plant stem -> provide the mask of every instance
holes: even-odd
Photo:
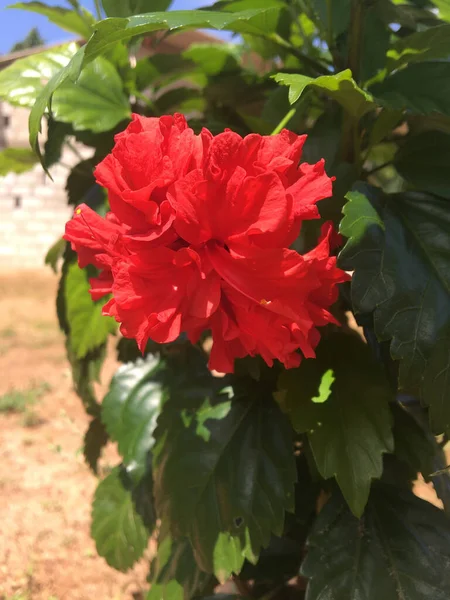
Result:
[[[353,78],[358,84],[361,58],[361,49],[364,17],[363,8],[363,0],[352,0],[351,11],[351,18],[349,36],[349,50],[347,62],[347,66],[352,72]],[[342,149],[342,158],[345,162],[352,163],[356,161],[360,164],[359,133],[358,128],[359,122],[350,115],[344,114],[343,130],[341,147]]]
[[[296,108],[292,108],[283,118],[280,122],[275,128],[272,132],[271,135],[275,135],[279,133],[287,124],[294,115],[295,114],[297,109]]]

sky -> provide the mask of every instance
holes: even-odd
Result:
[[[31,12],[15,9],[6,9],[7,6],[14,3],[14,0],[0,0],[0,54],[7,53],[15,43],[22,40],[33,27],[37,27],[41,35],[47,43],[54,43],[63,42],[71,39],[71,35],[58,27],[50,23],[46,18]],[[213,4],[213,0],[174,0],[171,9],[181,10],[184,9],[192,9]],[[81,0],[80,3],[86,8],[95,14],[94,4],[94,0]],[[64,0],[44,0],[46,4],[56,5],[70,7]],[[219,33],[220,37],[224,37],[224,35]]]

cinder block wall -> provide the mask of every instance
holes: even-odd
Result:
[[[0,268],[37,268],[44,266],[44,257],[49,247],[62,235],[66,221],[71,217],[72,207],[67,206],[65,184],[69,171],[68,167],[74,166],[80,160],[71,150],[65,149],[60,163],[66,166],[58,165],[51,169],[53,182],[46,176],[40,165],[36,165],[32,170],[19,175],[12,173],[0,178]],[[28,110],[15,108],[2,104],[2,115],[6,118],[4,129],[7,147],[28,147]],[[92,151],[77,144],[77,149],[84,158],[88,158]]]

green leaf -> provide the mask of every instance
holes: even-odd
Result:
[[[158,360],[149,356],[145,361],[141,359],[133,363],[124,364],[116,371],[102,405],[102,420],[110,437],[118,443],[118,450],[126,465],[133,465],[133,475],[140,479],[145,470],[147,454],[154,444],[153,432],[155,428],[162,400],[161,372],[162,367]]]
[[[304,75],[279,73],[273,76],[276,82],[282,85],[289,86],[289,100],[292,105],[299,99],[306,87],[311,86],[318,89],[337,102],[350,114],[356,118],[360,118],[366,113],[376,107],[370,94],[359,88],[355,81],[353,80],[351,71],[348,69],[334,75],[327,75],[321,76],[315,79]]]
[[[444,58],[448,58],[450,54],[450,25],[443,25],[430,28],[399,39],[387,53],[388,61],[387,66],[390,71],[397,69],[402,65]]]
[[[340,2],[333,2],[329,0],[315,0],[312,4],[315,15],[322,27],[323,31],[329,31],[331,27],[333,33],[333,37],[337,37],[343,33],[348,29],[350,22],[351,0],[340,0]]]
[[[240,54],[239,47],[235,44],[231,44],[215,43],[213,44],[192,44],[183,54],[183,58],[190,60],[196,64],[208,75],[212,76],[223,72],[236,71],[239,67]]]
[[[116,324],[113,318],[101,316],[105,299],[94,303],[89,293],[89,283],[86,270],[80,269],[75,262],[69,266],[65,284],[65,298],[67,310],[67,317],[70,328],[70,344],[76,358],[82,358],[106,341],[109,335],[116,332]]]
[[[430,114],[434,112],[440,113],[450,116],[450,62],[427,62],[425,63],[414,63],[401,70],[396,71],[381,83],[373,86],[371,90],[376,98],[385,106],[401,110],[406,109],[419,114]]]
[[[143,554],[155,522],[152,503],[151,473],[142,480],[137,487],[133,485],[133,481],[126,469],[122,467],[116,467],[97,487],[93,503],[91,533],[95,541],[98,553],[106,560],[109,565],[120,571],[127,571]]]
[[[172,3],[172,0],[102,0],[102,5],[105,12],[108,17],[127,17],[144,13],[159,11],[164,11],[168,9]]]
[[[317,351],[317,358],[303,361],[299,368],[285,371],[280,378],[279,387],[281,391],[276,396],[282,408],[289,416],[296,432],[307,433],[312,452],[319,472],[326,479],[335,477],[353,513],[361,517],[369,495],[372,479],[381,477],[383,468],[382,454],[393,450],[392,419],[389,407],[392,393],[380,366],[374,360],[368,347],[355,336],[338,334],[322,341]],[[324,385],[324,378],[331,371],[334,378],[325,401],[317,402],[315,398]]]
[[[411,389],[419,386],[427,364],[438,340],[442,337],[450,322],[450,235],[450,213],[448,209],[448,200],[429,195],[410,192],[382,197],[367,186],[365,190],[370,196],[370,200],[360,193],[352,192],[347,195],[348,202],[344,208],[344,218],[341,224],[341,233],[349,239],[340,256],[341,268],[354,271],[351,287],[353,307],[357,313],[373,313],[374,329],[379,340],[391,340],[391,355],[394,360],[401,360],[399,372],[399,383],[401,388]],[[430,403],[431,399],[426,393],[425,400]],[[441,394],[442,387],[434,393]]]
[[[101,419],[97,416],[92,419],[86,432],[84,438],[83,451],[84,457],[86,462],[93,472],[94,474],[98,474],[98,461],[101,455],[102,450],[107,443],[109,438]]]
[[[431,1],[439,10],[439,17],[444,20],[449,21],[450,19],[450,0],[431,0]]]
[[[66,66],[77,51],[77,46],[74,42],[14,61],[11,65],[0,71],[0,97],[12,105],[32,108],[38,96],[44,89],[47,82],[64,67]]]
[[[408,137],[395,155],[394,164],[400,174],[409,183],[420,190],[432,193],[450,200],[450,173],[448,167],[450,159],[450,135],[437,131],[429,131],[412,137]]]
[[[445,432],[449,435],[450,431],[450,335],[447,329],[442,337],[435,345],[432,352],[426,367],[422,387],[423,396],[426,402],[430,407],[429,413],[432,430],[436,432]]]
[[[360,521],[352,515],[338,494],[334,494],[319,515],[309,539],[309,549],[302,567],[302,574],[310,579],[307,591],[308,600],[319,600],[327,598],[334,600],[415,600],[447,600],[450,596],[450,573],[448,567],[450,559],[450,524],[442,511],[415,496],[411,491],[392,486],[377,484],[372,491],[364,516]]]
[[[63,256],[66,248],[66,242],[63,238],[59,238],[51,247],[48,251],[45,257],[45,264],[50,266],[55,273],[59,272],[58,271],[58,264],[60,260]]]
[[[377,75],[378,72],[385,67],[386,61],[386,55],[389,45],[391,34],[390,28],[384,23],[379,13],[379,7],[380,1],[366,10],[364,14],[363,33],[361,55],[361,69],[360,77],[362,81],[366,81]]]
[[[85,67],[76,83],[66,82],[58,89],[53,98],[52,105],[52,114],[56,120],[71,124],[74,130],[89,130],[97,133],[111,130],[121,121],[131,117],[129,102],[122,89],[122,82],[118,73],[112,64],[101,56],[96,59]]]
[[[96,25],[96,29],[89,42],[78,51],[71,62],[51,79],[36,101],[30,114],[29,126],[30,134],[30,144],[40,156],[39,147],[37,142],[41,119],[47,108],[53,94],[66,80],[76,81],[83,67],[110,48],[118,41],[129,39],[137,35],[159,30],[173,31],[182,28],[208,28],[220,30],[226,29],[240,33],[249,33],[262,36],[269,36],[275,31],[279,15],[279,8],[261,8],[235,13],[231,13],[207,11],[173,11],[156,13],[126,18],[112,18],[102,21]]]
[[[80,8],[81,14],[74,10],[67,9],[59,6],[51,6],[41,2],[19,2],[9,6],[8,8],[19,9],[36,13],[45,16],[51,22],[65,30],[79,35],[87,40],[90,36],[96,21],[92,14],[84,8]]]
[[[245,389],[231,400],[220,398],[215,401],[205,399],[198,409],[182,410],[172,400],[173,396],[165,403],[155,434],[158,440],[155,449],[155,496],[160,518],[169,522],[174,536],[189,536],[199,568],[212,573],[221,581],[225,581],[232,572],[239,572],[245,558],[255,563],[261,547],[268,545],[272,533],[282,535],[285,511],[292,511],[294,502],[295,466],[290,425],[264,386],[249,379]]]
[[[27,148],[6,148],[0,151],[0,177],[6,175],[11,172],[19,174],[28,171],[33,168],[37,162],[37,158],[34,152]]]
[[[93,384],[95,382],[99,382],[100,373],[106,354],[106,345],[104,344],[96,348],[81,359],[77,358],[71,348],[71,343],[70,334],[67,334],[66,345],[67,356],[72,368],[72,378],[75,391],[82,401],[87,414],[94,417],[100,416],[100,404],[98,403]]]
[[[152,565],[152,575],[150,579],[151,587],[146,600],[189,600],[201,593],[211,578],[211,576],[200,570],[195,560],[190,542],[187,538],[174,539],[165,531],[158,539],[158,553]]]

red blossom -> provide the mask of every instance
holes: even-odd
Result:
[[[184,331],[194,343],[203,331],[210,330],[213,340],[209,367],[222,372],[232,372],[235,358],[259,354],[270,366],[276,358],[288,368],[299,365],[302,356],[311,357],[320,338],[317,327],[336,321],[328,310],[337,298],[337,284],[347,279],[330,254],[335,235],[331,225],[325,223],[317,247],[303,256],[288,248],[299,234],[302,220],[319,218],[316,203],[331,194],[332,181],[326,174],[323,160],[314,165],[299,163],[305,138],[284,130],[276,136],[249,135],[244,138],[228,130],[216,136],[205,130],[196,137],[181,115],[147,119],[135,115],[127,129],[117,136],[113,152],[96,168],[97,181],[108,189],[111,211],[104,220],[86,206],[80,206],[66,228],[66,237],[78,253],[80,266],[92,263],[101,270],[100,276],[91,282],[93,299],[112,294],[103,311],[120,322],[123,336],[135,338],[143,351],[149,338],[160,343],[173,341]]]

